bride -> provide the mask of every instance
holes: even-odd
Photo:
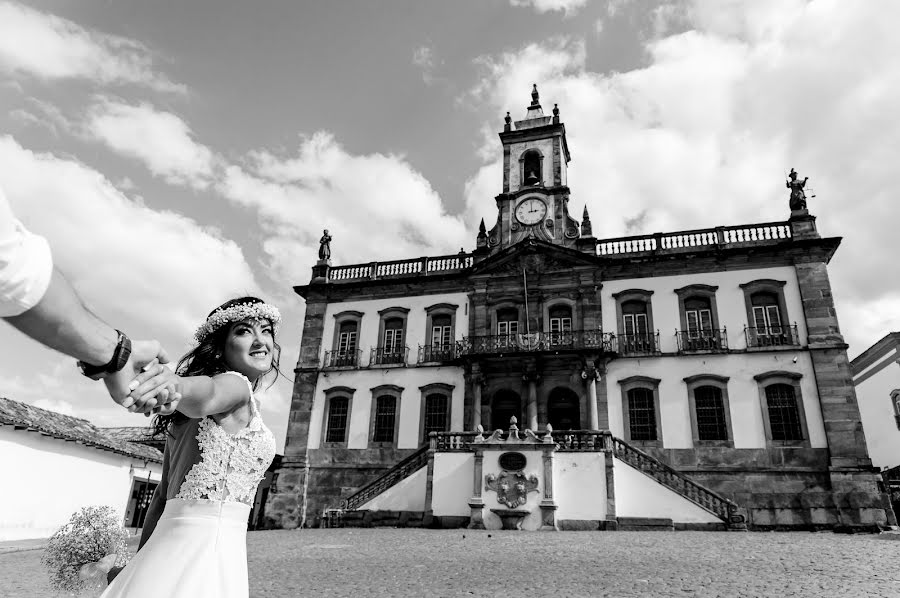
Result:
[[[275,341],[275,330],[281,319],[278,309],[253,296],[231,300],[212,311],[194,335],[198,345],[180,360],[176,373],[161,365],[153,365],[131,383],[132,397],[139,398],[173,391],[179,406],[173,414],[156,416],[155,429],[167,431],[162,477],[151,501],[137,554],[112,582],[100,598],[198,598],[245,598],[249,595],[246,547],[246,527],[257,486],[273,459],[276,449],[273,434],[262,422],[255,393],[264,374],[277,370],[279,348]]]

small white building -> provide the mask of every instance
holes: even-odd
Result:
[[[891,332],[870,347],[851,362],[851,369],[869,453],[874,465],[881,468],[894,468],[900,466],[900,332]]]
[[[125,526],[132,526],[142,502],[146,502],[161,479],[162,453],[154,448],[121,440],[107,434],[87,421],[0,397],[0,541],[49,537],[79,509],[86,506],[109,505],[119,513]]]

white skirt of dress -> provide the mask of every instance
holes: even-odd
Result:
[[[246,532],[250,506],[242,503],[205,500],[170,499],[166,503],[163,514],[150,538],[102,594],[101,598],[247,598],[249,594],[246,546]]]

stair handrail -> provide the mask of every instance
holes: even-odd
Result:
[[[739,509],[737,504],[713,491],[693,481],[689,477],[641,450],[614,436],[612,436],[612,450],[614,455],[664,485],[675,491],[682,496],[720,518],[728,524],[730,515]]]
[[[398,483],[427,464],[429,446],[426,442],[424,445],[354,493],[341,501],[340,508],[345,511],[354,510]]]

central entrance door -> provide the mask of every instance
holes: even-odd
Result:
[[[514,391],[508,389],[504,389],[497,392],[493,399],[491,407],[491,430],[501,429],[508,430],[510,426],[510,418],[514,416],[518,422],[517,424],[521,429],[523,420],[522,404],[520,396]]]
[[[580,408],[580,403],[578,395],[569,388],[561,387],[556,387],[551,393],[548,402],[548,419],[550,424],[554,430],[576,430],[581,429]]]

